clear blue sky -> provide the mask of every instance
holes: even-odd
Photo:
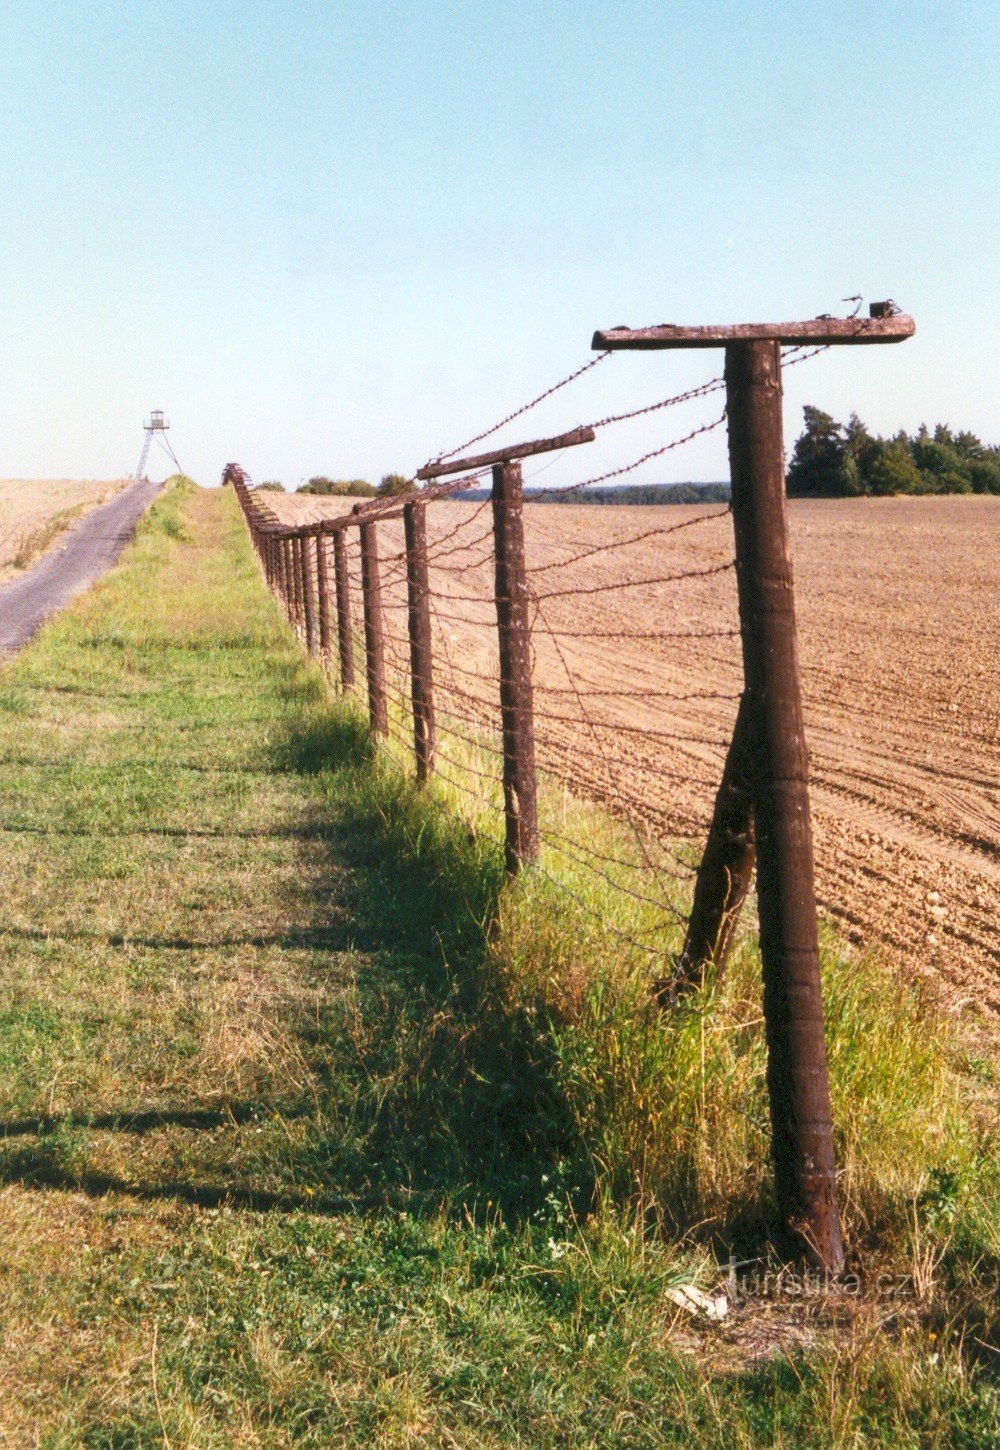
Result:
[[[786,434],[796,436],[805,400],[844,416],[854,407],[880,431],[944,419],[997,438],[998,13],[993,0],[867,0],[803,3],[569,0],[482,4],[470,0],[111,3],[17,0],[0,21],[5,124],[0,129],[0,474],[108,477],[134,468],[146,411],[166,408],[182,465],[208,483],[228,458],[291,487],[314,472],[375,478],[457,444],[587,357],[596,325],[787,319],[840,309],[846,293],[893,297],[917,317],[918,338],[900,347],[831,352],[787,374]],[[529,436],[662,395],[712,374],[720,355],[619,355],[516,430]],[[712,399],[678,417],[655,418],[549,469],[547,482],[612,465],[713,413]],[[727,472],[723,433],[647,469],[645,478],[720,478]]]

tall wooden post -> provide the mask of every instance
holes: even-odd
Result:
[[[773,1154],[778,1202],[786,1222],[798,1232],[811,1259],[830,1272],[841,1272],[843,1264],[820,976],[806,748],[799,681],[791,563],[787,537],[783,454],[781,358],[777,341],[747,341],[727,345],[725,370],[738,585],[757,852],[758,893]]]
[[[781,407],[781,345],[818,347],[900,343],[915,334],[915,322],[888,301],[870,305],[868,317],[819,317],[800,322],[618,328],[595,331],[592,344],[597,351],[726,348],[726,390],[745,688],[744,724],[740,724],[726,765],[733,788],[716,803],[717,848],[728,831],[729,844],[702,868],[701,922],[691,922],[702,942],[719,939],[714,919],[734,919],[741,873],[748,871],[748,840],[739,841],[741,819],[755,828],[773,1153],[778,1201],[786,1222],[798,1234],[812,1260],[830,1272],[839,1272],[844,1262],[837,1200],[827,1063],[821,998],[806,755],[798,674],[791,569],[786,530]],[[739,778],[747,768],[751,811]]]
[[[339,527],[333,534],[338,641],[341,689],[346,690],[353,687],[355,679],[349,578],[347,562],[345,532]]]
[[[359,524],[360,534],[367,679],[371,728],[376,735],[385,736],[388,730],[381,593],[376,525],[372,522]]]
[[[306,645],[307,651],[312,657],[316,652],[315,612],[312,573],[312,558],[313,554],[312,541],[309,535],[302,535],[301,540],[302,576],[302,587]]]
[[[504,757],[503,770],[506,826],[506,868],[510,876],[539,859],[539,845],[529,617],[524,551],[522,475],[520,462],[501,462],[492,468],[492,504],[495,545],[495,590],[498,625],[501,709]]]
[[[319,647],[324,666],[328,668],[330,655],[330,614],[327,536],[321,532],[316,535],[317,582],[319,627]]]
[[[417,779],[425,782],[433,769],[435,746],[435,720],[433,694],[432,642],[426,532],[426,504],[421,501],[409,501],[404,506],[404,532],[405,536],[408,598],[408,624],[411,670],[411,690]]]

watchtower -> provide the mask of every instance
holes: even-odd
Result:
[[[149,421],[144,424],[144,440],[138,465],[133,476],[136,481],[144,477],[144,472],[154,437],[175,465],[178,472],[183,472],[166,434],[171,425],[165,417],[163,410],[151,410]]]

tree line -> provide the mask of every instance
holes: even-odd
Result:
[[[845,426],[818,408],[806,404],[804,411],[805,426],[795,446],[787,474],[787,489],[789,497],[885,496],[900,494],[1000,494],[1000,447],[985,444],[970,431],[954,432],[948,425],[939,424],[932,430],[922,424],[913,436],[901,430],[888,439],[871,433],[855,412]]]
[[[833,497],[953,494],[1000,494],[1000,446],[984,444],[972,431],[954,432],[947,424],[937,424],[933,430],[922,424],[913,436],[901,430],[888,439],[872,433],[854,412],[846,425],[812,405],[804,406],[804,429],[796,442],[787,474],[787,490],[789,497]],[[548,503],[615,505],[699,504],[729,501],[729,483],[679,484],[637,484],[573,491],[525,489],[526,499]],[[413,491],[417,485],[401,473],[387,473],[376,486],[364,479],[337,480],[319,474],[298,488],[298,493],[336,497],[395,497]],[[455,499],[476,502],[489,498],[489,489],[472,489],[457,495]],[[282,490],[280,482],[266,481],[259,488]]]
[[[398,472],[383,475],[377,486],[363,479],[337,480],[321,475],[311,477],[307,483],[300,486],[297,492],[304,494],[341,497],[345,496],[366,498],[375,497],[395,497],[414,490],[416,486],[413,481]]]

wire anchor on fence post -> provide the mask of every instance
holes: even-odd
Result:
[[[503,743],[503,774],[506,826],[506,869],[511,876],[539,859],[533,696],[523,522],[523,492],[521,466],[518,462],[502,462],[493,466],[492,503],[495,545],[495,591],[498,626],[501,707]]]
[[[352,688],[355,680],[349,577],[347,562],[345,533],[341,527],[333,531],[335,587],[337,614],[338,645],[340,668],[340,684],[342,691]]]
[[[406,553],[408,612],[414,740],[417,778],[422,782],[427,780],[434,767],[435,741],[435,719],[433,693],[433,670],[429,583],[426,535],[426,503],[422,500],[411,500],[405,503],[403,512]]]
[[[367,678],[371,728],[376,735],[385,737],[388,732],[387,701],[384,652],[384,639],[376,523],[363,521],[359,526],[360,537]]]

